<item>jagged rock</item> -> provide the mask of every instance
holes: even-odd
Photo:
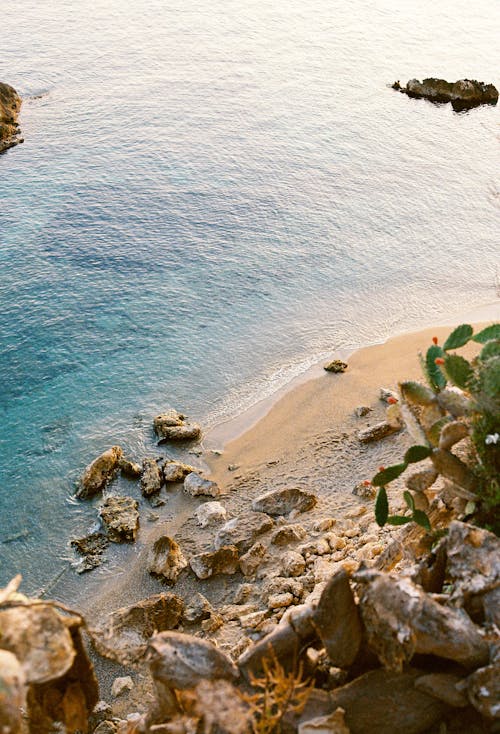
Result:
[[[306,536],[306,531],[300,524],[292,524],[290,525],[286,525],[279,528],[274,531],[271,537],[271,544],[279,546],[283,546],[303,540]]]
[[[359,614],[350,585],[346,570],[340,570],[329,580],[322,593],[313,615],[313,621],[316,626],[319,636],[333,665],[342,668],[348,668],[354,661],[359,651],[362,637],[362,628]]]
[[[0,153],[17,144],[24,142],[20,136],[19,131],[19,127],[17,121],[22,102],[21,98],[13,87],[0,81]]]
[[[192,688],[205,679],[211,680],[220,679],[233,680],[238,677],[238,671],[235,665],[228,657],[209,642],[193,636],[174,632],[163,632],[155,635],[151,640],[148,647],[150,667],[153,679],[171,688],[180,690]]]
[[[170,441],[190,441],[199,439],[201,435],[201,427],[195,423],[186,423],[176,426],[164,426],[162,429],[162,436],[158,442],[159,445]]]
[[[281,569],[284,577],[295,577],[300,576],[305,572],[306,564],[304,558],[301,554],[294,551],[288,551],[281,556]]]
[[[244,576],[251,577],[255,575],[257,571],[267,558],[267,550],[264,544],[257,542],[240,558],[240,569]]]
[[[346,371],[349,365],[341,360],[335,359],[324,366],[324,370],[335,373],[342,373]]]
[[[182,482],[188,474],[196,471],[195,467],[176,461],[166,461],[163,466],[163,477],[166,482]]]
[[[465,667],[473,668],[488,662],[488,645],[464,611],[442,606],[409,580],[372,570],[358,572],[355,578],[359,583],[360,601],[359,606],[369,644],[387,669],[400,672],[404,664],[410,660],[415,653],[430,654],[457,662]]]
[[[287,488],[268,492],[256,498],[252,503],[252,509],[257,512],[262,512],[273,516],[289,514],[293,509],[300,512],[304,512],[315,506],[317,502],[317,498],[315,494],[299,488]]]
[[[227,512],[221,503],[215,501],[211,502],[207,502],[201,505],[196,509],[195,513],[198,523],[201,527],[205,527],[225,521],[227,517]]]
[[[143,463],[141,481],[141,489],[143,496],[148,497],[159,492],[163,483],[163,475],[157,462],[154,458],[148,457],[143,459]]]
[[[119,467],[119,463],[123,456],[123,452],[120,446],[113,446],[98,457],[87,466],[80,481],[79,489],[77,490],[76,497],[80,499],[87,499],[100,492],[115,475]]]
[[[119,462],[119,468],[122,474],[126,477],[132,479],[136,479],[140,477],[142,473],[142,469],[141,465],[137,463],[122,457]]]
[[[99,509],[99,514],[107,530],[109,539],[113,542],[131,542],[135,541],[139,524],[139,518],[138,505],[137,501],[130,497],[114,496],[108,496]]]
[[[258,609],[258,605],[255,603],[248,603],[246,604],[232,604],[224,605],[220,610],[221,613],[225,621],[230,621],[239,620],[246,615],[254,613]]]
[[[191,568],[195,574],[200,579],[206,579],[212,576],[221,574],[232,575],[238,571],[239,565],[239,555],[236,546],[224,546],[213,552],[207,552],[196,555],[191,558],[190,563]]]
[[[0,649],[0,731],[10,734],[19,734],[21,730],[22,720],[22,708],[25,708],[26,700],[25,675],[20,662],[12,652]]]
[[[186,493],[192,496],[204,496],[217,497],[222,494],[220,487],[216,482],[202,478],[197,472],[191,472],[185,477],[183,489]]]
[[[439,475],[437,471],[432,467],[415,472],[407,477],[405,481],[406,487],[412,491],[419,492],[423,492],[431,487],[437,479]]]
[[[450,102],[455,110],[463,110],[483,104],[496,104],[498,100],[498,90],[491,84],[485,84],[476,80],[463,79],[453,83],[438,78],[425,78],[422,83],[416,79],[412,79],[407,82],[406,87],[399,90],[411,97],[418,98],[425,98],[431,101],[444,103]]]
[[[63,676],[72,666],[76,655],[71,634],[63,617],[51,606],[40,604],[32,605],[8,607],[0,610],[0,644],[3,649],[12,652],[21,664],[27,683],[42,684]]]
[[[184,425],[183,424],[186,418],[184,414],[180,413],[174,409],[169,409],[169,410],[155,417],[153,421],[153,426],[156,433],[159,437],[165,437],[163,432],[165,428]]]
[[[149,638],[158,631],[171,630],[179,624],[184,610],[184,603],[180,597],[172,593],[162,593],[150,597],[130,606],[118,609],[110,613],[98,626],[90,631],[93,643],[99,654],[125,665],[138,661],[145,652]]]
[[[328,715],[311,719],[300,724],[298,728],[298,734],[351,734],[351,733],[345,722],[345,712],[340,706],[332,713]]]
[[[338,521],[334,518],[328,517],[320,520],[316,520],[313,524],[313,528],[314,532],[325,532],[329,530],[335,526]]]
[[[134,686],[133,679],[129,676],[125,676],[116,678],[113,682],[111,690],[111,694],[114,698],[118,697],[127,692],[132,690]]]
[[[160,536],[153,544],[148,554],[147,569],[151,574],[163,577],[168,582],[174,584],[177,580],[182,570],[189,565],[183,555],[179,545],[171,538],[167,536]]]
[[[75,548],[78,553],[82,558],[80,562],[75,566],[77,573],[82,573],[93,569],[101,564],[102,555],[109,544],[109,539],[101,533],[96,532],[79,539],[75,539],[71,541],[71,546]]]
[[[382,421],[362,430],[357,433],[358,440],[362,443],[367,443],[380,440],[402,429],[402,425],[401,424],[397,426],[393,425],[387,421]]]
[[[447,673],[432,673],[417,678],[415,682],[415,688],[436,698],[453,707],[461,708],[468,705],[467,697],[456,687],[462,680],[459,676]]]
[[[228,521],[217,533],[215,539],[215,546],[217,550],[223,546],[232,545],[237,547],[239,552],[243,553],[249,549],[253,544],[257,537],[269,530],[274,526],[274,522],[270,516],[260,512],[247,512],[246,514]]]
[[[467,679],[467,694],[471,703],[479,713],[489,719],[496,719],[500,718],[500,662],[497,662],[477,670]]]
[[[447,564],[446,568],[447,574],[454,586],[451,598],[467,598],[473,595],[483,594],[500,586],[500,539],[490,532],[458,521],[454,521],[450,524],[446,544]]]
[[[89,720],[89,724],[91,731],[100,723],[108,719],[112,719],[112,707],[107,701],[103,700],[99,700],[94,707],[91,716]]]
[[[414,686],[415,681],[421,674],[420,670],[409,670],[399,674],[387,672],[381,668],[364,674],[348,684],[330,692],[332,710],[341,707],[345,712],[345,720],[352,734],[393,734],[400,731],[403,724],[405,734],[421,734],[438,721],[447,710],[447,706],[435,698],[417,690]]]
[[[213,609],[210,603],[206,597],[199,593],[196,593],[193,597],[192,596],[184,610],[182,619],[183,623],[194,624],[208,618],[213,611]]]

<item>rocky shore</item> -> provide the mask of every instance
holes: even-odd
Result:
[[[18,144],[23,142],[20,132],[18,122],[17,122],[22,102],[20,97],[14,88],[7,84],[0,82],[0,153]]]
[[[424,98],[437,103],[451,103],[454,109],[458,111],[472,108],[483,104],[496,105],[498,101],[498,91],[493,84],[486,84],[476,80],[462,79],[453,83],[442,79],[434,78],[426,78],[421,82],[417,79],[410,79],[404,87],[397,81],[391,86],[396,90],[413,98]]]

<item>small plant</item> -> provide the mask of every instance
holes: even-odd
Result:
[[[403,403],[415,417],[420,442],[407,450],[402,463],[379,469],[371,483],[378,488],[375,506],[376,521],[381,526],[386,524],[401,525],[413,521],[430,531],[431,527],[427,513],[416,508],[413,492],[422,492],[431,487],[440,474],[448,481],[448,486],[457,496],[468,500],[468,513],[474,515],[474,519],[498,533],[500,529],[500,323],[495,323],[475,334],[471,325],[463,324],[454,329],[441,348],[435,336],[425,355],[419,356],[428,385],[413,381],[402,382],[399,386]],[[433,466],[408,476],[404,498],[410,514],[389,515],[389,510],[386,486],[404,472],[410,464],[417,463],[428,458]],[[478,355],[470,361],[454,351],[462,347],[471,340],[483,346]],[[466,462],[452,451],[452,447],[467,436],[471,442],[471,455]]]
[[[286,712],[301,713],[307,701],[314,686],[314,682],[304,681],[302,677],[303,671],[300,663],[296,672],[286,673],[273,651],[270,658],[265,658],[262,663],[263,673],[261,677],[250,675],[250,683],[257,692],[253,694],[239,694],[249,707],[252,715],[252,734],[278,734],[281,730],[281,722]]]

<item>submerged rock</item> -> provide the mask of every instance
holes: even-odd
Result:
[[[80,486],[75,496],[80,499],[88,499],[103,490],[106,485],[115,475],[118,470],[123,455],[123,451],[120,446],[113,446],[98,457],[87,466],[80,481]]]
[[[104,656],[126,665],[136,661],[141,658],[145,651],[149,640],[152,635],[159,631],[171,630],[179,624],[183,613],[184,604],[181,598],[172,593],[162,593],[143,600],[133,605],[119,609],[109,614],[97,628],[90,630],[94,646],[99,653]]]
[[[462,79],[454,83],[438,78],[426,78],[421,82],[416,79],[409,80],[404,88],[393,84],[393,88],[414,98],[424,98],[434,102],[446,103],[450,101],[454,109],[458,111],[484,104],[496,104],[498,100],[498,91],[493,84],[485,84],[476,80]]]
[[[88,535],[82,538],[72,540],[71,545],[83,559],[76,565],[76,569],[77,573],[83,573],[99,566],[101,563],[102,556],[105,550],[109,545],[109,539],[101,533],[96,532]]]
[[[189,565],[183,555],[179,545],[171,538],[167,536],[162,536],[155,541],[148,554],[147,569],[151,574],[163,577],[167,581],[172,584],[176,582],[181,571]]]
[[[194,497],[197,496],[204,496],[217,497],[221,495],[221,490],[217,483],[207,479],[202,478],[197,472],[191,472],[186,477],[184,481],[184,486],[183,488],[186,493]]]
[[[233,680],[238,677],[238,669],[228,656],[219,650],[211,643],[194,636],[175,632],[164,632],[154,636],[149,643],[149,658],[151,672],[154,680],[160,682],[170,688],[183,690],[192,688],[202,680],[226,679]]]
[[[113,542],[131,542],[135,541],[139,524],[139,518],[138,505],[137,501],[130,497],[114,496],[108,496],[99,509],[99,514],[107,530],[109,539]]]
[[[280,515],[285,515],[294,510],[301,512],[307,511],[316,505],[317,499],[315,494],[299,488],[287,488],[268,492],[256,498],[252,503],[252,509],[256,512],[262,512],[273,516]]]
[[[20,136],[18,123],[17,121],[22,102],[21,98],[13,87],[0,81],[0,153],[17,144],[24,142]]]
[[[120,459],[119,466],[120,470],[123,476],[132,479],[136,479],[140,477],[142,473],[142,469],[141,465],[137,463],[123,457]]]

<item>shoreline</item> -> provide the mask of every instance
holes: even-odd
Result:
[[[207,474],[221,486],[223,495],[220,500],[228,509],[228,519],[247,513],[252,498],[272,488],[299,486],[312,489],[318,496],[318,510],[307,514],[312,520],[335,516],[342,523],[355,510],[364,513],[373,527],[373,500],[361,500],[351,492],[361,480],[372,477],[378,465],[392,463],[409,444],[408,434],[404,431],[370,445],[360,446],[356,436],[357,431],[383,419],[386,405],[379,398],[380,387],[395,389],[398,380],[421,376],[417,351],[427,347],[435,334],[442,341],[450,331],[450,324],[395,336],[384,343],[362,348],[351,353],[348,370],[341,374],[326,373],[319,363],[291,382],[287,388],[231,421],[226,422],[209,431],[203,443],[204,453],[200,458],[207,466]],[[178,484],[160,492],[167,503],[157,522],[147,523],[146,513],[142,518],[138,539],[132,548],[117,548],[114,561],[111,556],[100,572],[82,583],[79,602],[94,619],[108,612],[165,590],[165,586],[146,571],[146,556],[153,542],[161,535],[169,535],[177,541],[187,556],[211,549],[216,528],[199,529],[193,512],[206,498],[187,498]],[[209,598],[214,607],[228,602],[242,579],[228,577],[218,577],[202,583],[188,575],[177,582],[172,591],[187,597],[199,591]],[[483,321],[497,320],[498,302],[482,308],[480,315]],[[354,415],[355,407],[367,405],[371,411],[362,419]],[[211,443],[220,446],[224,432],[226,436],[222,453],[210,447]],[[391,530],[384,530],[389,539]]]

